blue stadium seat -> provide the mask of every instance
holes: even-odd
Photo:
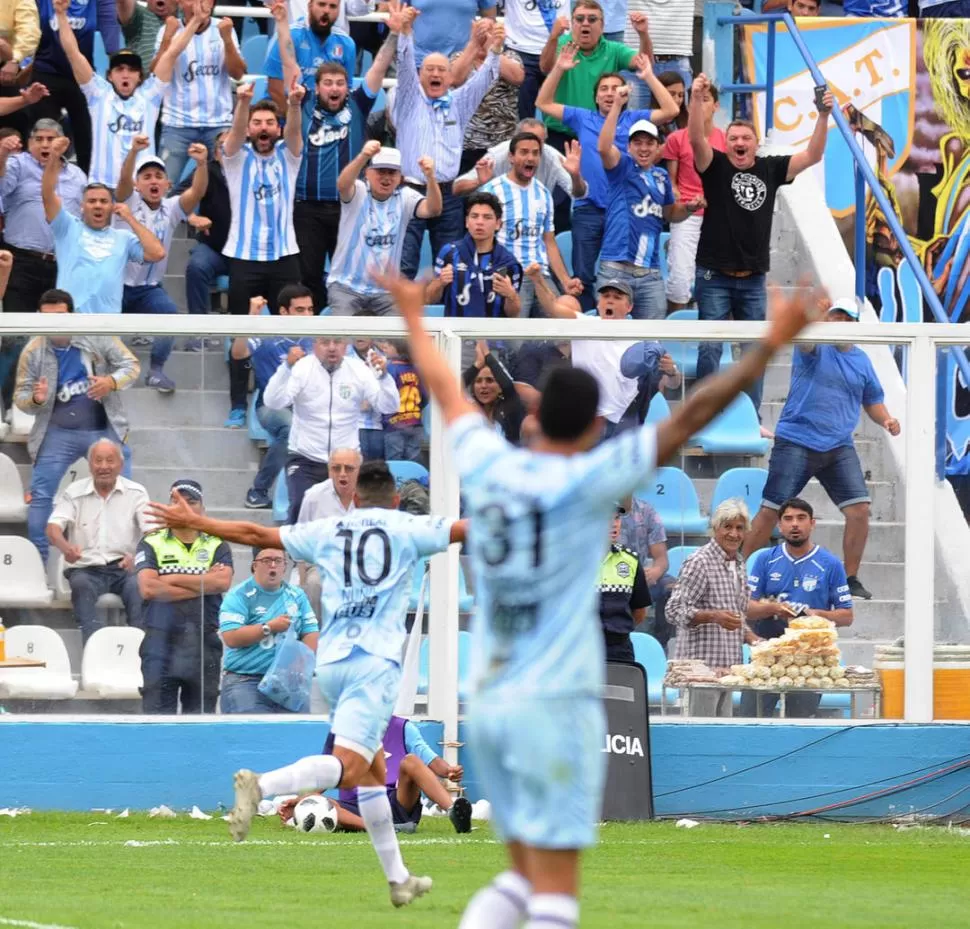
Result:
[[[216,278],[214,289],[220,292],[227,292],[229,288],[229,280],[228,275],[222,275]]]
[[[635,495],[650,504],[659,515],[668,534],[706,535],[709,522],[700,514],[697,493],[689,477],[681,469],[672,467],[662,467],[657,470],[648,487],[638,490]]]
[[[661,698],[663,683],[667,667],[667,659],[662,646],[654,637],[646,633],[632,632],[630,636],[636,662],[644,669],[647,679],[648,703],[655,706],[661,704]],[[667,688],[667,698],[670,703],[678,699],[678,690]]]
[[[417,462],[405,460],[391,460],[387,462],[388,468],[394,477],[398,486],[408,480],[417,480],[427,484],[429,481],[429,472],[424,466]]]
[[[241,47],[242,56],[245,60],[247,69],[250,73],[257,74],[262,72],[269,42],[268,36],[257,33],[249,36],[243,40]],[[254,100],[259,99],[254,93]]]
[[[470,632],[460,629],[458,643],[458,680],[459,700],[464,701],[468,699],[472,649],[472,637]],[[429,682],[429,640],[425,635],[422,639],[419,655],[419,673],[418,694],[427,694]]]
[[[318,314],[320,316],[328,316],[332,315],[332,310],[330,306],[327,306],[320,310]]]
[[[572,230],[567,230],[556,235],[555,239],[567,271],[573,275],[572,248]]]
[[[444,317],[445,313],[445,309],[443,304],[427,304],[424,309],[424,315],[428,317]]]
[[[418,273],[432,269],[435,261],[435,257],[432,251],[429,234],[425,231],[422,241]]]
[[[253,85],[254,89],[252,99],[255,103],[269,97],[268,82],[268,77],[260,75],[254,76]]]
[[[100,31],[96,31],[94,37],[93,65],[95,73],[102,77],[106,77],[109,65],[109,60]],[[149,62],[142,62],[146,70],[146,72]]]
[[[678,577],[683,563],[687,558],[699,549],[699,546],[675,546],[668,549],[668,559],[669,563],[667,573],[674,578]]]
[[[645,422],[652,424],[656,424],[667,418],[671,415],[670,405],[662,393],[657,392],[651,400]]]
[[[767,470],[760,468],[733,468],[723,473],[716,483],[713,493],[711,506],[712,512],[723,501],[734,498],[743,499],[748,507],[749,515],[753,518],[760,508],[764,487],[768,474]]]
[[[377,112],[386,108],[386,95],[384,89],[380,89],[376,97],[372,108],[372,112]],[[363,77],[357,77],[352,79],[352,89],[357,89],[363,82]],[[362,69],[362,75],[370,67],[368,66]],[[365,51],[365,55],[370,54]]]
[[[242,25],[242,39],[244,44],[248,38],[259,34],[259,29],[254,17],[244,17]]]
[[[430,442],[431,432],[431,408],[430,404],[426,404],[422,411],[421,417],[425,436]]]
[[[662,341],[665,349],[671,356],[685,377],[692,378],[696,377],[696,371],[698,343],[694,341],[688,341],[672,342]],[[669,320],[690,320],[695,321],[699,318],[697,309],[681,309],[674,312],[665,317]],[[727,367],[733,363],[730,343],[723,343],[722,353],[720,361],[721,367]]]
[[[259,421],[256,412],[256,403],[257,391],[252,392],[250,399],[247,418],[248,424],[248,432],[249,436],[253,441],[271,444],[272,438]]]
[[[751,399],[743,392],[717,417],[707,426],[689,440],[688,445],[701,447],[704,452],[708,454],[762,455],[768,453],[769,441],[761,437],[759,420]]]
[[[280,472],[275,484],[273,496],[273,519],[278,523],[283,523],[287,521],[289,510],[289,500],[285,469]]]

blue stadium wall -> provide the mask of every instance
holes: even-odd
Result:
[[[856,726],[733,724],[656,724],[651,729],[654,789],[658,815],[742,818],[793,813],[868,798],[825,813],[840,818],[869,818],[913,813],[948,814],[970,806],[970,726],[881,724]],[[320,750],[328,727],[312,720],[160,722],[130,721],[18,721],[8,716],[0,722],[0,806],[85,810],[98,807],[143,809],[164,803],[179,810],[197,805],[210,811],[231,803],[231,772],[241,766],[263,771]],[[421,723],[425,738],[435,747],[443,736],[441,723]],[[466,781],[471,799],[479,798],[474,766],[465,756]]]

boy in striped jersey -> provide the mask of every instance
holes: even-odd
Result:
[[[556,242],[553,227],[553,201],[549,190],[535,178],[542,152],[542,141],[533,133],[518,133],[511,139],[509,148],[510,172],[483,185],[481,190],[495,195],[503,206],[504,222],[498,234],[498,242],[512,252],[523,268],[538,263],[549,286],[554,286],[549,275],[551,270],[565,293],[576,296],[582,293],[582,283],[568,273]],[[525,279],[520,292],[521,318],[533,315],[533,307],[536,302],[534,286],[530,279]]]
[[[208,181],[207,150],[200,142],[190,145],[187,154],[196,164],[190,187],[179,195],[166,196],[171,186],[162,159],[150,152],[150,137],[140,135],[135,137],[123,165],[116,192],[118,200],[127,204],[138,221],[152,232],[165,248],[166,257],[154,263],[128,263],[125,268],[122,313],[176,314],[177,306],[164,289],[163,282],[175,229],[198,205],[206,191]],[[162,393],[173,393],[176,385],[162,369],[172,350],[172,337],[155,337],[152,343],[149,371],[146,376],[146,384]]]
[[[71,66],[73,74],[85,97],[90,112],[92,131],[92,154],[89,173],[90,183],[101,183],[113,189],[118,185],[123,160],[136,135],[147,136],[154,148],[155,128],[163,98],[171,80],[176,59],[186,47],[202,23],[201,17],[194,17],[179,36],[155,63],[154,73],[145,79],[142,58],[136,53],[125,48],[111,56],[106,79],[95,73],[89,61],[82,53],[68,19],[69,0],[53,0],[62,49]]]

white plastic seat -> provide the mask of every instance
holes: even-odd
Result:
[[[46,606],[52,602],[53,593],[48,587],[42,559],[37,549],[28,539],[17,536],[0,536],[0,606],[21,607]]]
[[[71,590],[70,585],[64,573],[67,566],[62,553],[52,546],[48,558],[47,580],[53,594],[53,602],[58,603],[71,603]],[[116,594],[106,593],[98,597],[97,606],[109,613],[109,622],[111,622],[111,614],[116,611],[124,611],[124,603],[121,597]]]
[[[11,699],[29,699],[48,700],[71,699],[76,695],[78,685],[71,675],[70,661],[66,646],[58,633],[49,627],[34,625],[20,625],[7,629],[5,639],[6,655],[8,659],[19,657],[45,661],[46,667],[40,668],[4,669],[0,674],[0,697]]]
[[[59,497],[66,489],[71,484],[79,480],[85,479],[90,477],[90,469],[89,464],[86,458],[82,457],[76,460],[67,470],[61,480],[54,496],[55,504]]]
[[[6,455],[0,454],[0,522],[21,522],[26,520],[27,506],[24,500],[23,488],[19,472],[13,461]]]
[[[11,417],[10,430],[13,435],[22,436],[29,435],[33,425],[34,419],[34,415],[23,412],[15,404],[11,410]]]
[[[143,680],[139,650],[144,634],[142,630],[130,627],[113,626],[99,629],[91,635],[84,647],[81,670],[81,686],[84,693],[104,699],[139,699]]]

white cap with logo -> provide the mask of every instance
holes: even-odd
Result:
[[[402,165],[401,153],[395,148],[389,148],[382,147],[372,158],[370,164],[370,168],[400,170]]]
[[[646,133],[654,138],[659,140],[659,133],[657,128],[652,122],[642,119],[634,123],[629,130],[629,138],[631,138],[636,134],[641,132]]]

